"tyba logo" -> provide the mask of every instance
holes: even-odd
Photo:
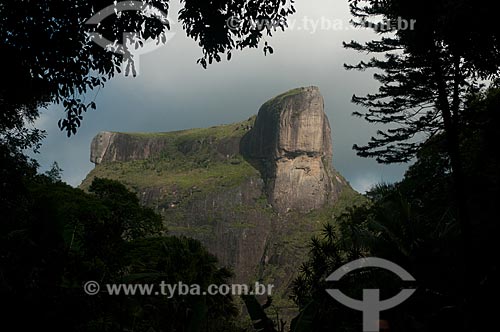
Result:
[[[161,47],[168,42],[174,37],[175,32],[164,32],[160,35],[158,40],[153,39],[143,40],[138,32],[127,32],[123,33],[123,40],[121,44],[114,41],[109,40],[99,33],[92,31],[89,35],[92,41],[104,49],[113,53],[123,55],[124,72],[127,77],[131,71],[136,77],[139,66],[139,62],[140,56],[154,51]],[[84,23],[88,25],[98,25],[106,18],[113,15],[119,15],[124,11],[135,11],[139,12],[146,17],[151,17],[157,19],[162,23],[168,27],[170,23],[168,17],[165,13],[149,4],[139,1],[122,1],[101,10]]]
[[[348,307],[363,312],[363,331],[368,332],[379,331],[379,319],[381,311],[387,310],[395,307],[407,300],[415,291],[415,289],[404,289],[395,296],[389,299],[380,301],[380,289],[363,289],[363,300],[359,300],[348,297],[338,289],[328,289],[327,291],[335,300]],[[339,268],[328,277],[325,281],[338,281],[347,274],[351,272],[362,268],[375,267],[391,271],[398,276],[404,281],[416,281],[406,270],[394,263],[384,259],[373,257],[359,259],[346,264]]]

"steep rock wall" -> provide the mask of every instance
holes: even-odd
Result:
[[[265,180],[269,201],[277,211],[282,212],[293,210],[305,212],[323,207],[325,204],[334,202],[339,193],[339,185],[333,177],[331,131],[328,119],[324,111],[324,101],[317,87],[308,87],[293,90],[278,96],[265,103],[259,111],[253,129],[243,137],[240,146],[241,153],[261,171]]]
[[[308,251],[307,244],[311,236],[317,233],[325,221],[329,221],[335,212],[335,203],[341,190],[352,190],[332,166],[332,147],[330,126],[324,110],[323,99],[317,87],[309,87],[292,90],[268,101],[261,108],[257,116],[236,124],[166,133],[123,133],[101,132],[93,140],[91,146],[91,161],[97,165],[80,186],[87,189],[94,177],[104,177],[119,180],[135,191],[143,204],[152,207],[162,215],[170,234],[187,236],[197,239],[218,258],[221,265],[229,266],[235,271],[235,282],[252,282],[259,280],[276,285],[275,303],[287,308],[289,287]]]

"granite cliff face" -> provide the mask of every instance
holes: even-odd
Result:
[[[257,115],[239,123],[207,128],[164,133],[99,133],[92,142],[91,159],[96,165],[81,185],[83,189],[88,188],[94,176],[119,180],[137,193],[142,203],[156,209],[163,217],[170,234],[188,236],[200,240],[225,265],[233,268],[236,282],[253,282],[257,280],[276,285],[275,304],[288,307],[288,287],[296,274],[299,264],[306,258],[309,238],[320,230],[322,224],[340,212],[339,208],[351,200],[357,195],[332,167],[332,148],[330,127],[323,109],[323,101],[318,88],[310,87],[292,90],[265,103]]]
[[[339,192],[339,186],[335,185],[333,176],[331,131],[328,119],[324,111],[324,101],[317,87],[307,87],[293,90],[276,97],[264,104],[259,111],[254,128],[241,140],[241,150],[243,155],[251,161],[261,172],[266,183],[266,190],[271,204],[279,213],[294,210],[305,212],[323,207],[325,204],[334,202]]]
[[[144,160],[161,156],[169,147],[170,142],[168,138],[168,133],[148,134],[140,133],[134,134],[103,131],[97,134],[93,139],[91,144],[90,161],[96,165],[103,163],[116,162],[124,162],[138,160]],[[213,146],[219,155],[218,158],[222,158],[228,155],[238,154],[240,137],[230,135],[216,142],[218,146]],[[201,144],[213,142],[215,137],[207,136],[198,141],[186,141],[179,149],[185,152],[194,151],[200,148]],[[170,133],[175,135],[176,132]]]
[[[137,139],[132,136],[111,132],[101,132],[92,140],[91,147],[91,153],[90,160],[95,164],[100,164],[104,162],[123,161],[145,159],[158,153],[162,150],[163,146],[162,142],[157,140],[150,140]]]
[[[292,211],[307,212],[335,202],[342,186],[334,176],[332,161],[331,131],[328,119],[324,111],[324,101],[317,86],[295,89],[278,96],[265,103],[259,111],[254,124],[250,122],[238,129],[245,135],[230,136],[217,141],[212,137],[205,137],[206,142],[213,141],[212,147],[217,154],[216,159],[223,160],[226,156],[241,154],[260,172],[265,185],[265,191],[269,202],[276,211],[282,213]],[[143,160],[161,155],[167,148],[169,143],[163,135],[135,135],[111,132],[101,132],[92,139],[90,159],[94,164]],[[202,142],[198,141],[184,144],[180,150],[195,151]]]

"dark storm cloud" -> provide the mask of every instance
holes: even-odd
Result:
[[[349,14],[346,1],[298,0],[293,29],[279,34],[269,40],[275,51],[273,55],[265,57],[261,50],[248,50],[234,54],[231,61],[211,65],[206,71],[195,63],[201,52],[196,43],[186,37],[179,27],[174,27],[178,34],[162,48],[141,57],[139,77],[133,78],[117,77],[98,93],[96,99],[98,110],[87,113],[82,127],[76,136],[69,139],[57,129],[57,121],[62,115],[62,110],[55,105],[44,111],[38,125],[49,133],[37,158],[45,169],[56,160],[64,170],[64,180],[73,185],[77,186],[93,166],[89,161],[89,148],[92,137],[100,130],[140,132],[167,131],[229,123],[243,120],[256,113],[263,102],[279,93],[295,87],[314,85],[319,86],[324,97],[326,112],[332,125],[335,167],[346,177],[357,190],[364,191],[374,184],[382,181],[391,182],[400,179],[406,166],[382,166],[371,160],[357,157],[352,149],[354,143],[365,143],[376,131],[376,127],[350,115],[357,108],[349,102],[352,95],[373,92],[377,87],[370,73],[345,72],[343,63],[360,60],[362,56],[342,48],[342,42],[353,39],[366,40],[373,37],[368,31],[349,29]],[[86,98],[95,98],[92,92]]]

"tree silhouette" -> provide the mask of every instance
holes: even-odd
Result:
[[[0,303],[4,309],[2,326],[16,326],[17,330],[26,331],[41,328],[75,331],[120,331],[129,330],[147,332],[152,328],[157,331],[237,331],[233,320],[237,312],[231,296],[196,296],[177,294],[170,298],[153,294],[143,296],[109,295],[104,291],[93,296],[86,296],[82,287],[90,279],[105,283],[128,284],[160,284],[161,280],[173,285],[179,282],[199,285],[205,289],[212,284],[227,284],[233,275],[228,269],[218,267],[217,259],[204,248],[201,243],[193,239],[165,236],[161,217],[150,209],[140,205],[136,195],[116,181],[96,179],[92,182],[90,194],[48,176],[33,174],[35,167],[24,160],[24,156],[5,156],[2,152],[2,162],[11,166],[9,174],[0,173],[1,182],[11,195],[0,196],[0,207],[4,211],[0,225]]]
[[[482,80],[500,77],[500,41],[497,29],[487,29],[493,22],[488,20],[492,15],[476,2],[466,0],[454,1],[422,1],[410,3],[406,1],[350,0],[351,11],[356,20],[355,26],[371,28],[383,38],[362,44],[355,41],[344,43],[345,47],[362,52],[381,55],[355,65],[345,65],[348,70],[380,69],[373,77],[381,83],[379,92],[362,97],[354,96],[352,101],[367,108],[365,113],[354,113],[370,122],[393,125],[391,129],[382,131],[365,146],[354,146],[360,156],[375,157],[381,163],[407,162],[412,159],[426,139],[444,131],[449,139],[449,152],[453,163],[458,163],[457,128],[460,124],[467,97],[480,89]],[[386,19],[386,23],[372,21],[381,16]],[[469,22],[485,21],[485,25],[473,25]],[[407,23],[397,26],[398,19]]]
[[[135,33],[144,40],[151,38],[165,43],[164,33],[170,29],[170,21],[159,19],[146,10],[126,10],[105,18],[97,25],[89,25],[84,23],[102,9],[115,4],[113,0],[76,0],[72,1],[56,0],[37,0],[25,1],[5,0],[0,6],[0,59],[4,69],[0,87],[0,128],[3,141],[27,138],[30,133],[25,130],[25,124],[37,118],[39,108],[54,102],[64,106],[66,115],[58,124],[69,135],[75,134],[87,110],[96,108],[94,101],[84,101],[83,94],[102,86],[118,72],[123,61],[129,60],[124,55],[106,51],[92,41],[91,33],[97,33],[112,42],[121,43],[125,32]],[[203,53],[198,62],[204,67],[215,61],[221,61],[223,54],[229,59],[234,50],[258,46],[264,36],[270,36],[278,28],[285,29],[287,16],[294,12],[293,1],[272,0],[264,2],[255,0],[233,1],[228,0],[214,1],[182,0],[179,19],[188,36],[197,41]],[[139,2],[125,1],[141,8],[146,5],[168,15],[170,2],[166,0],[148,0]],[[33,131],[31,138],[39,138],[41,133]],[[264,52],[272,50],[266,42]],[[259,21],[264,21],[269,24],[254,24]],[[237,25],[227,23],[231,18]]]
[[[453,175],[455,205],[464,236],[468,236],[471,221],[467,207],[468,190],[465,185],[459,141],[459,133],[465,124],[464,115],[469,97],[484,89],[485,80],[494,80],[500,78],[500,42],[498,29],[493,26],[496,12],[493,7],[486,10],[482,4],[468,0],[450,1],[444,0],[411,2],[399,0],[350,0],[350,7],[357,26],[370,28],[383,37],[363,44],[353,41],[343,44],[348,48],[377,55],[367,62],[363,61],[355,65],[344,65],[349,70],[376,69],[375,79],[381,83],[378,93],[363,96],[353,96],[353,102],[366,108],[365,112],[354,113],[369,122],[381,124],[389,128],[378,132],[366,146],[353,145],[359,156],[373,157],[382,163],[398,163],[412,160],[428,139],[444,133]],[[386,18],[387,22],[373,22],[380,17]],[[396,22],[408,22],[404,26]],[[467,250],[464,237],[464,253]]]

